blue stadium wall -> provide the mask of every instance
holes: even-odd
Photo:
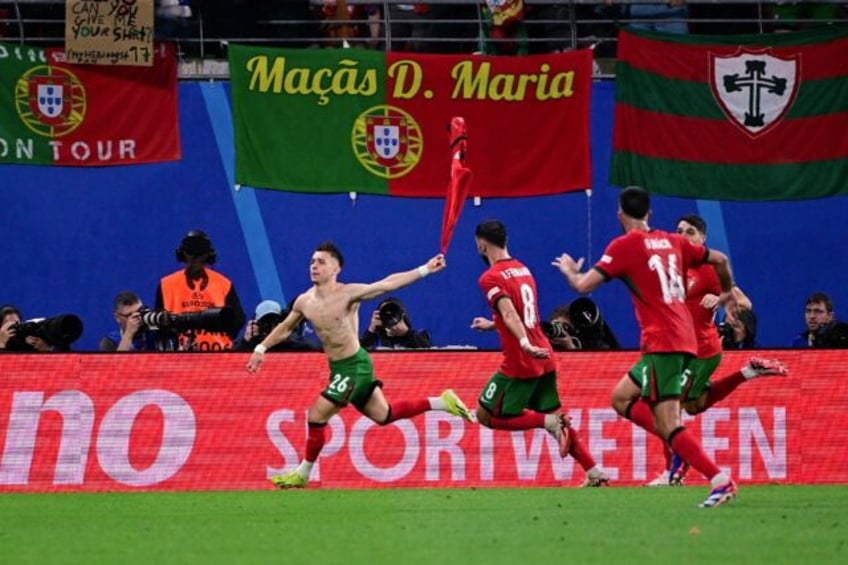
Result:
[[[207,230],[218,252],[218,269],[232,278],[248,314],[260,299],[290,300],[309,286],[308,263],[314,245],[330,238],[338,243],[346,256],[343,281],[364,282],[420,264],[438,251],[443,200],[409,199],[360,195],[354,202],[348,195],[310,195],[253,189],[233,190],[233,154],[228,87],[225,83],[180,83],[180,122],[183,156],[180,162],[119,168],[62,168],[0,165],[0,233],[3,239],[0,303],[14,303],[28,318],[74,312],[84,320],[85,332],[73,349],[94,351],[101,336],[112,328],[111,299],[119,291],[132,288],[151,304],[159,277],[179,268],[173,252],[188,229]],[[609,239],[621,233],[616,218],[616,189],[607,185],[610,158],[614,83],[595,83],[592,101],[593,190],[549,197],[483,200],[479,207],[467,202],[449,250],[447,271],[396,293],[410,308],[413,325],[431,330],[436,345],[474,345],[481,348],[497,348],[496,335],[476,333],[468,327],[474,316],[489,314],[476,282],[483,266],[473,246],[473,228],[481,219],[501,218],[509,228],[511,253],[525,262],[537,276],[542,314],[576,297],[550,263],[562,251],[596,260]],[[786,346],[802,327],[805,296],[818,289],[831,294],[839,311],[848,311],[846,244],[848,240],[847,201],[845,197],[786,203],[738,203],[655,197],[653,226],[671,228],[680,215],[695,212],[706,217],[710,225],[709,244],[730,253],[738,282],[753,299],[759,319],[759,344],[770,347]],[[628,293],[619,281],[598,288],[593,296],[625,347],[638,346],[638,332]],[[364,305],[359,325],[364,326],[376,302]],[[522,142],[515,139],[515,156],[520,159]]]

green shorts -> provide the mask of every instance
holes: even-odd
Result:
[[[382,387],[382,382],[374,378],[373,363],[368,353],[364,348],[360,348],[355,354],[345,359],[329,362],[330,373],[328,386],[321,392],[322,396],[337,405],[343,407],[350,403],[354,405],[359,411],[363,411],[375,387]]]
[[[680,398],[684,386],[687,378],[687,368],[693,358],[690,354],[680,353],[656,353],[654,354],[643,354],[639,360],[629,371],[629,376],[641,389],[641,395],[649,402],[655,402],[672,398]]]
[[[537,378],[525,379],[510,378],[498,372],[489,379],[478,399],[479,404],[494,416],[499,417],[511,417],[521,415],[525,409],[541,412],[551,412],[561,407],[558,393],[555,372],[547,373]]]
[[[686,371],[687,380],[681,395],[681,401],[688,401],[695,400],[704,394],[709,390],[711,377],[719,365],[723,354],[719,353],[714,356],[704,359],[692,359]]]

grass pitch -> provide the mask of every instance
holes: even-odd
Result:
[[[716,509],[696,508],[707,493],[707,488],[629,488],[577,489],[573,488],[332,490],[105,494],[0,494],[0,559],[4,563],[331,563],[444,564],[611,563],[848,563],[848,486],[742,486],[739,499]]]

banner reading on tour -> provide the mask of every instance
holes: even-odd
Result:
[[[72,65],[66,62],[63,51],[0,43],[0,163],[84,166],[122,165],[177,160],[181,155],[178,123],[176,58],[173,44],[157,44],[154,50],[154,64],[150,67],[107,67],[92,65]]]
[[[561,193],[590,187],[589,104],[592,75],[591,50],[525,57],[490,57],[471,55],[425,55],[349,49],[284,49],[231,45],[229,51],[236,160],[235,179],[238,184],[300,192],[335,193],[351,191],[412,197],[444,197],[450,174],[450,151],[445,148],[446,131],[452,116],[464,116],[473,145],[467,156],[467,166],[475,172],[471,196],[512,197]]]
[[[224,353],[199,356],[180,354],[44,354],[0,355],[0,491],[84,491],[273,489],[267,477],[293,469],[304,454],[307,410],[328,381],[326,361],[321,353],[270,353],[258,376],[245,371],[246,354]],[[520,432],[493,431],[442,412],[431,412],[382,427],[349,406],[329,422],[327,440],[309,486],[330,488],[536,486],[578,486],[585,476],[573,458],[559,459],[557,442],[543,430]],[[788,377],[755,379],[740,386],[731,396],[695,419],[685,416],[685,423],[703,443],[706,453],[740,483],[848,483],[844,447],[848,441],[848,419],[841,405],[848,392],[848,381],[841,376],[848,361],[848,352],[836,350],[804,351],[759,351],[759,355],[780,357],[791,370]],[[639,356],[634,352],[557,354],[561,399],[585,445],[617,485],[640,485],[654,478],[664,465],[660,441],[618,416],[609,406],[609,391]],[[389,401],[431,397],[450,386],[472,407],[482,387],[500,363],[500,352],[375,352],[374,366]],[[746,362],[750,352],[727,352],[716,375],[730,374]],[[686,484],[706,484],[692,470]]]

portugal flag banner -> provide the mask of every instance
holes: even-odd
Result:
[[[474,173],[474,197],[516,197],[559,193],[591,187],[589,143],[589,103],[592,75],[591,50],[519,58],[388,53],[354,49],[303,50],[231,45],[229,51],[236,159],[235,181],[243,185],[292,191],[321,193],[356,192],[414,197],[445,197],[451,166],[451,154],[444,149],[445,129],[453,116],[463,116],[476,141],[466,164]]]
[[[106,67],[91,65],[72,65],[65,62],[64,51],[0,43],[0,163],[44,165],[94,166],[121,165],[176,160],[181,157],[177,112],[177,70],[173,44],[156,45],[153,67]]]
[[[622,186],[639,184],[658,194],[718,200],[783,200],[817,198],[848,193],[848,27],[831,26],[799,33],[735,36],[676,36],[640,31],[622,31],[619,36],[611,184]]]

